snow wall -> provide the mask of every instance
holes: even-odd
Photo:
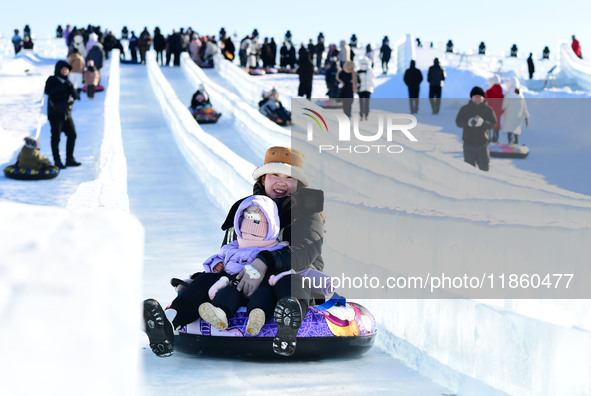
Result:
[[[0,243],[0,315],[3,324],[0,328],[0,359],[4,368],[2,388],[5,394],[40,394],[49,395],[80,394],[98,395],[119,394],[134,395],[141,394],[140,359],[141,299],[141,282],[129,282],[142,279],[144,246],[144,229],[137,219],[130,215],[126,185],[126,163],[122,146],[119,113],[118,55],[114,54],[110,70],[111,76],[105,99],[105,132],[95,181],[82,184],[69,201],[66,209],[0,201],[0,239],[11,243]],[[3,257],[12,257],[8,263]]]

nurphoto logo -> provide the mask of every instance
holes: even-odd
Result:
[[[378,123],[376,132],[366,130],[360,131],[359,126],[360,116],[354,115],[350,118],[343,114],[335,114],[338,126],[338,144],[318,144],[319,153],[327,152],[356,154],[381,153],[399,154],[404,151],[404,147],[398,144],[390,144],[393,140],[394,133],[401,133],[411,142],[418,142],[414,135],[409,131],[417,125],[417,119],[413,115],[407,114],[381,114],[377,116]],[[307,127],[307,141],[314,141],[314,131],[318,130],[323,133],[329,133],[328,126],[323,116],[316,111],[308,108],[304,108],[307,112],[302,114],[310,118]]]

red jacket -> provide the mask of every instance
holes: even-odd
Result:
[[[577,39],[573,39],[572,44],[571,46],[576,55],[580,58],[581,58],[581,48],[578,40]]]
[[[485,93],[485,98],[487,103],[493,110],[497,119],[497,122],[494,129],[499,130],[501,129],[500,125],[500,121],[502,112],[502,104],[504,96],[502,88],[499,84],[495,84],[489,88]]]

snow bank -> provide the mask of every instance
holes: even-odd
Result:
[[[559,78],[563,79],[570,85],[589,91],[591,90],[591,64],[577,57],[571,47],[568,43],[563,43],[560,47],[560,69]]]
[[[0,370],[3,374],[3,393],[12,395],[26,394],[63,395],[84,393],[93,395],[124,394],[132,395],[139,394],[139,336],[141,304],[141,290],[139,280],[142,275],[143,245],[143,227],[134,217],[117,211],[76,211],[57,208],[18,204],[2,201],[0,205],[0,239],[11,242],[0,244],[0,348]]]
[[[121,135],[121,124],[119,110],[120,85],[119,60],[119,50],[114,49],[110,63],[109,77],[104,107],[104,133],[98,161],[98,175],[96,179],[89,182],[81,183],[74,194],[69,197],[67,204],[67,208],[105,208],[122,210],[129,213],[129,200],[127,194],[127,165]]]

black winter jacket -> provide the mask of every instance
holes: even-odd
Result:
[[[49,77],[46,81],[44,92],[48,95],[48,103],[47,112],[48,118],[66,118],[70,117],[74,102],[74,100],[78,97],[78,93],[70,81],[66,78],[61,76],[60,70],[64,67],[72,68],[66,61],[57,61],[55,68],[55,74]]]
[[[256,257],[263,261],[268,267],[268,274],[277,274],[292,269],[297,272],[310,267],[322,272],[324,264],[321,254],[322,250],[324,227],[320,214],[323,210],[324,196],[321,190],[304,188],[299,190],[291,196],[274,200],[278,205],[281,230],[279,239],[291,243],[288,247],[273,251],[263,251]],[[221,228],[226,232],[222,246],[236,239],[236,235],[233,226],[235,214],[240,204],[246,197],[236,202],[230,210]],[[257,182],[253,189],[254,194],[264,195],[264,187]]]
[[[485,101],[479,105],[476,104],[470,100],[467,104],[460,109],[456,118],[456,125],[461,128],[463,128],[463,134],[462,138],[465,144],[476,146],[488,144],[490,140],[490,129],[494,127],[496,124],[497,119],[492,108]],[[474,116],[481,116],[484,120],[483,124],[478,127],[471,127],[468,122]]]

